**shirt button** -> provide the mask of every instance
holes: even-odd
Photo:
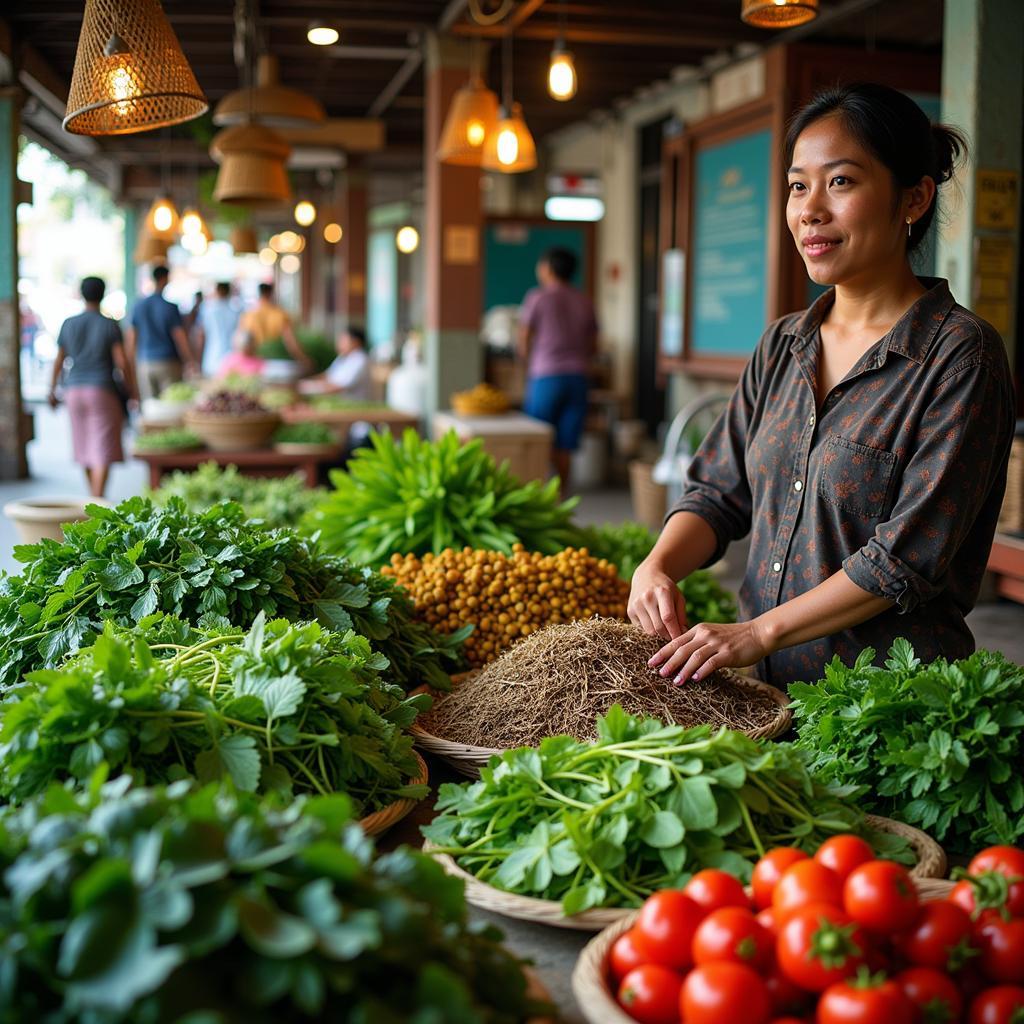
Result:
[[[797,480],[794,484],[795,491],[799,492],[802,490],[803,484],[801,480]]]
[[[782,567],[781,562],[777,561],[773,563],[772,568],[774,572],[780,572]]]
[[[814,426],[816,417],[814,413],[812,413],[809,417],[809,425]]]

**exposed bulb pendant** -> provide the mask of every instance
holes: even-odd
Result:
[[[559,39],[556,43],[551,55],[548,74],[548,93],[554,99],[560,101],[568,101],[576,95],[578,83],[573,54],[564,48],[564,40]]]
[[[163,195],[154,200],[146,216],[145,229],[152,236],[168,242],[173,240],[180,230],[180,220],[179,215],[173,202],[169,196]]]
[[[313,224],[316,219],[317,212],[314,204],[307,200],[302,200],[296,204],[294,211],[294,217],[299,226],[308,227]]]
[[[521,105],[514,102],[509,113],[502,110],[496,130],[486,140],[481,166],[485,169],[505,173],[519,173],[532,170],[537,166],[535,142],[524,120]]]
[[[419,234],[415,227],[409,225],[405,225],[398,230],[396,234],[396,245],[400,252],[404,254],[411,254],[418,248],[419,242]]]
[[[748,24],[758,27],[773,29],[788,28],[803,24],[815,18],[818,12],[819,0],[742,0],[741,19]]]

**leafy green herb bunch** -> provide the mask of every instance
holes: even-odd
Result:
[[[114,773],[128,772],[141,784],[167,783],[190,775],[203,783],[228,777],[239,790],[290,794],[346,792],[363,812],[374,811],[401,798],[426,796],[426,785],[409,785],[420,772],[406,728],[431,701],[425,694],[408,698],[400,688],[383,683],[378,673],[388,665],[363,636],[331,633],[314,623],[265,622],[262,612],[249,632],[197,628],[158,613],[127,629],[109,622],[93,646],[69,658],[60,668],[33,671],[0,702],[0,790],[7,799],[25,800],[55,781],[85,783],[102,762]]]
[[[0,575],[0,690],[17,682],[26,671],[54,666],[99,635],[107,618],[126,626],[160,610],[197,624],[249,628],[259,613],[292,621],[315,620],[335,631],[354,629],[390,660],[386,678],[408,689],[425,682],[446,689],[450,684],[444,665],[457,666],[464,633],[442,636],[414,619],[413,602],[392,581],[339,557],[324,555],[314,543],[287,529],[269,530],[249,521],[241,505],[225,502],[197,512],[188,511],[181,499],[172,498],[162,507],[138,496],[111,508],[88,506],[89,519],[66,527],[63,543],[49,539],[15,548],[15,556],[26,566],[19,576]]]
[[[775,845],[795,845],[812,852],[829,834],[865,831],[863,816],[844,790],[822,784],[808,771],[803,754],[788,744],[759,743],[738,732],[664,725],[655,719],[629,716],[616,704],[597,724],[599,740],[588,744],[563,735],[545,739],[536,747],[508,751],[482,771],[480,782],[442,785],[437,806],[441,814],[422,830],[425,837],[483,881],[507,891],[560,902],[566,915],[601,906],[639,906],[654,890],[681,887],[695,871],[708,867],[724,869],[747,882],[756,859]],[[868,837],[879,853],[905,857],[902,841],[875,833]]]
[[[127,777],[101,786],[98,777],[89,792],[74,795],[56,786],[29,804],[0,811],[0,1021],[7,1024],[35,1021],[51,1024],[300,1024],[324,1020],[345,1024],[521,1024],[543,1009],[528,998],[521,964],[499,945],[500,932],[467,924],[462,886],[426,856],[405,847],[380,858],[352,820],[348,801],[342,795],[276,802],[212,785],[197,791],[184,782],[161,788],[129,789]]]
[[[305,520],[306,529],[317,532],[325,547],[361,563],[378,566],[387,562],[393,554],[419,554],[467,547],[511,553],[514,545],[521,542],[528,550],[551,554],[584,543],[581,531],[571,524],[571,513],[577,499],[559,502],[557,480],[523,483],[485,452],[479,439],[464,444],[452,430],[438,441],[423,440],[411,429],[398,441],[388,432],[371,434],[372,447],[357,450],[346,471],[334,470],[330,477],[335,488]]]
[[[836,658],[826,667],[824,679],[813,684],[797,683],[790,687],[800,746],[810,756],[812,767],[835,782],[860,788],[866,808],[922,828],[953,851],[967,853],[986,845],[1019,843],[1024,834],[1024,669],[997,653],[983,650],[952,664],[943,659],[922,665],[908,639],[896,639],[882,668],[874,665],[875,651],[867,647],[850,667]]]

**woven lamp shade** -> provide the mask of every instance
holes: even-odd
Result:
[[[258,240],[255,231],[248,225],[234,227],[230,234],[230,243],[236,255],[248,253],[259,253]]]
[[[224,97],[214,109],[213,120],[217,126],[235,125],[251,121],[275,127],[307,127],[311,124],[319,124],[326,120],[326,113],[322,105],[313,96],[279,84],[279,67],[277,57],[269,54],[259,57],[256,88],[236,90]]]
[[[521,105],[513,102],[510,114],[501,118],[495,129],[485,140],[481,165],[484,169],[506,173],[519,173],[532,170],[537,166],[536,149],[533,138],[524,120]]]
[[[453,97],[444,125],[436,157],[443,163],[467,166],[480,166],[486,139],[494,132],[498,121],[499,110],[497,96],[478,79],[474,79],[458,90]]]
[[[140,233],[134,253],[134,262],[139,265],[166,261],[169,243],[164,239],[153,236],[144,230]]]
[[[79,40],[63,126],[70,133],[93,136],[125,134],[150,130],[191,120],[208,110],[208,104],[158,0],[86,0],[83,24]]]
[[[245,124],[226,128],[215,136],[210,147],[211,156],[221,164],[213,194],[218,202],[256,208],[276,207],[291,200],[291,189],[284,163],[290,152],[290,147],[278,134],[263,126],[255,124]]]
[[[818,0],[743,0],[742,4],[741,17],[743,21],[754,26],[775,29],[789,28],[808,22],[817,16],[819,4]]]

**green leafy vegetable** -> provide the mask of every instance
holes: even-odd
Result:
[[[243,475],[234,464],[221,468],[214,460],[202,464],[193,472],[177,471],[164,478],[160,486],[152,495],[153,500],[164,506],[173,496],[182,499],[191,512],[202,512],[221,501],[234,501],[242,505],[248,517],[261,522],[269,528],[293,527],[304,515],[321,501],[326,493],[324,489],[308,487],[301,475],[273,478],[260,478]]]
[[[161,392],[159,396],[161,401],[177,403],[191,402],[196,398],[199,393],[198,387],[190,382],[178,381],[167,385]]]
[[[347,800],[342,795],[276,803],[210,786],[196,792],[183,782],[161,789],[127,789],[125,778],[76,797],[56,787],[24,807],[0,811],[0,1021],[57,1024],[141,1024],[166,1021],[186,1024],[295,1024],[316,1020],[347,1024],[520,1024],[548,1009],[529,1000],[521,964],[499,946],[500,932],[468,925],[461,885],[425,856],[406,848],[375,859],[371,844],[351,822]]]
[[[355,561],[378,566],[395,554],[422,554],[467,546],[510,554],[515,543],[521,543],[529,550],[551,554],[570,546],[582,546],[581,532],[570,524],[570,515],[577,499],[559,503],[557,480],[523,484],[485,452],[479,439],[463,445],[453,430],[436,443],[422,439],[410,429],[399,442],[388,433],[371,434],[372,448],[358,449],[347,471],[335,470],[330,475],[335,488],[306,519],[307,528],[317,531],[328,550],[342,552]]]
[[[338,435],[328,427],[319,423],[310,422],[284,425],[276,430],[273,439],[274,443],[327,444],[338,445]]]
[[[172,450],[182,450],[202,448],[204,444],[203,440],[193,431],[182,428],[170,428],[163,430],[137,435],[134,440],[133,445],[136,452],[156,452]]]
[[[615,563],[623,579],[630,580],[640,563],[650,554],[658,537],[657,533],[638,523],[626,522],[618,525],[607,524],[586,529],[586,544],[592,555]],[[721,585],[713,574],[705,570],[697,570],[680,582],[679,587],[685,600],[688,618],[691,623],[731,623],[737,621],[737,608],[735,595]]]
[[[426,796],[426,786],[408,784],[419,772],[407,727],[431,701],[424,695],[407,698],[401,689],[384,684],[378,674],[388,663],[362,636],[329,633],[313,622],[296,627],[281,619],[266,623],[261,613],[249,633],[193,628],[179,620],[157,614],[126,630],[108,622],[94,646],[69,659],[60,668],[32,672],[0,703],[0,791],[9,799],[24,800],[54,782],[72,778],[84,784],[101,761],[117,774],[127,770],[142,784],[166,783],[190,775],[204,782],[228,777],[240,791],[347,792],[366,813],[403,798]]]
[[[408,689],[425,682],[444,689],[450,684],[443,665],[458,666],[460,646],[469,630],[446,637],[415,621],[412,602],[400,587],[370,569],[355,567],[343,558],[323,555],[315,544],[288,530],[267,530],[247,520],[242,506],[224,501],[201,512],[189,512],[181,500],[172,497],[163,508],[136,496],[112,509],[88,505],[89,520],[66,527],[64,542],[45,539],[38,544],[15,547],[15,556],[26,566],[21,576],[0,575],[0,688],[10,687],[28,670],[57,666],[68,654],[92,643],[107,618],[126,625],[161,610],[198,625],[249,627],[259,613],[292,621],[315,620],[334,631],[356,630],[390,661],[384,678]]]
[[[1024,835],[1024,669],[994,652],[980,650],[967,659],[950,663],[941,658],[925,666],[917,658],[910,642],[900,637],[893,645],[883,668],[874,666],[875,650],[867,648],[849,668],[835,657],[825,670],[825,679],[813,684],[796,683],[790,689],[801,748],[808,752],[816,769],[839,783],[860,787],[867,808],[923,828],[954,851],[967,853],[981,846],[1018,843]]]
[[[598,723],[598,741],[590,745],[563,735],[546,739],[538,747],[508,751],[483,770],[480,782],[442,785],[437,806],[441,814],[422,831],[426,837],[479,879],[504,890],[561,902],[566,915],[597,906],[637,906],[656,889],[682,886],[692,873],[706,867],[722,868],[748,881],[755,860],[774,845],[796,845],[812,851],[831,833],[864,830],[862,813],[845,799],[847,792],[822,786],[808,771],[801,753],[788,744],[759,744],[740,733],[703,727],[687,729],[629,716],[617,704]],[[877,850],[904,856],[906,851],[888,837],[870,836]]]
[[[386,407],[380,402],[347,398],[342,395],[334,394],[312,395],[308,401],[313,408],[325,411],[345,411],[380,410]]]
[[[300,347],[312,362],[316,373],[322,372],[330,366],[337,354],[334,342],[326,334],[306,327],[295,327],[294,332]],[[259,347],[257,355],[265,359],[291,360],[294,358],[281,337],[264,341]]]

